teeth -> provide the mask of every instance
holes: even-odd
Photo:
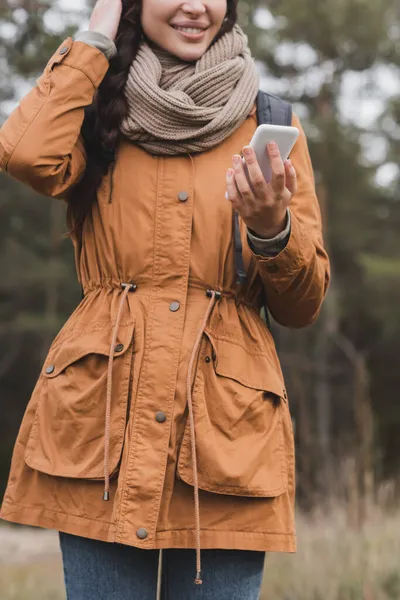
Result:
[[[178,29],[176,30],[191,34],[197,34],[202,32],[204,30],[199,28],[194,28],[180,27],[176,26],[175,29]]]

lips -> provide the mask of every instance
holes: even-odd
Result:
[[[203,31],[209,28],[209,25],[197,23],[186,22],[182,22],[182,23],[171,24],[171,26],[175,29],[194,29]]]
[[[202,27],[203,28],[192,27],[194,26],[187,27],[177,26],[175,25],[171,27],[179,34],[179,36],[189,42],[201,42],[205,37],[206,29]]]

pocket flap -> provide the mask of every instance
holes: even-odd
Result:
[[[277,497],[288,489],[288,459],[286,451],[286,444],[288,425],[288,402],[275,402],[276,398],[286,398],[281,370],[273,364],[264,348],[259,351],[257,347],[246,348],[227,336],[215,336],[207,331],[203,339],[193,386],[193,401],[197,459],[197,477],[199,488],[212,493],[250,497]],[[194,485],[190,423],[187,421],[178,459],[178,475],[187,484]],[[209,360],[212,353],[213,361]]]
[[[51,348],[36,392],[37,400],[35,415],[25,450],[25,462],[31,468],[51,476],[99,480],[104,478],[104,442],[105,414],[108,380],[108,360],[114,323],[104,321],[84,328],[76,329],[69,336],[61,336]],[[125,319],[119,327],[112,369],[113,379],[110,415],[109,471],[111,475],[117,473],[121,459],[129,407],[130,382],[133,357],[133,341],[135,322],[131,319]]]
[[[56,377],[67,367],[89,354],[99,354],[109,357],[111,347],[110,345],[113,326],[109,321],[101,323],[97,322],[94,326],[74,330],[72,335],[67,339],[61,339],[58,345],[51,349],[43,368],[43,376],[49,379]],[[131,319],[126,319],[120,323],[118,330],[118,337],[115,346],[115,357],[122,356],[127,350],[130,344],[132,338],[134,323]]]
[[[283,379],[277,369],[261,349],[259,352],[251,351],[232,340],[231,338],[217,337],[207,331],[206,334],[212,344],[214,351],[214,364],[215,370],[218,375],[232,379],[247,387],[257,390],[267,391],[282,398],[286,397],[285,389]]]

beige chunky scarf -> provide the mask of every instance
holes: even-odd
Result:
[[[125,90],[128,106],[128,113],[121,126],[121,130],[124,135],[152,154],[171,155],[205,151],[221,143],[242,124],[252,109],[259,87],[259,78],[248,44],[247,38],[239,26],[235,25],[232,31],[223,36],[196,62],[185,62],[165,51],[152,49],[144,40],[130,69]]]

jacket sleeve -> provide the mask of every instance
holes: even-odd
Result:
[[[279,324],[294,328],[304,327],[312,323],[318,315],[329,284],[330,275],[329,260],[323,244],[321,216],[318,200],[316,196],[313,171],[305,134],[297,116],[293,115],[292,125],[299,128],[300,135],[291,154],[292,163],[297,173],[298,190],[290,205],[291,221],[290,235],[286,246],[278,255],[269,258],[253,252],[256,258],[258,271],[263,284],[268,308],[273,317]]]
[[[106,57],[109,60],[116,56],[117,50],[115,43],[109,38],[105,35],[99,32],[86,30],[81,32],[76,35],[74,39],[77,41],[85,43],[96,48],[102,52]]]
[[[107,72],[109,63],[102,52],[84,43],[75,42],[69,37],[58,49],[48,63],[36,86],[24,97],[0,130],[0,168],[41,194],[54,197],[65,197],[72,186],[79,181],[86,167],[86,156],[80,132],[84,116],[84,108],[91,104],[96,90]]]
[[[251,230],[247,229],[248,242],[251,249],[257,254],[268,257],[274,257],[285,248],[290,237],[291,225],[290,210],[287,208],[287,215],[286,226],[284,230],[273,238],[261,238],[255,235]]]

